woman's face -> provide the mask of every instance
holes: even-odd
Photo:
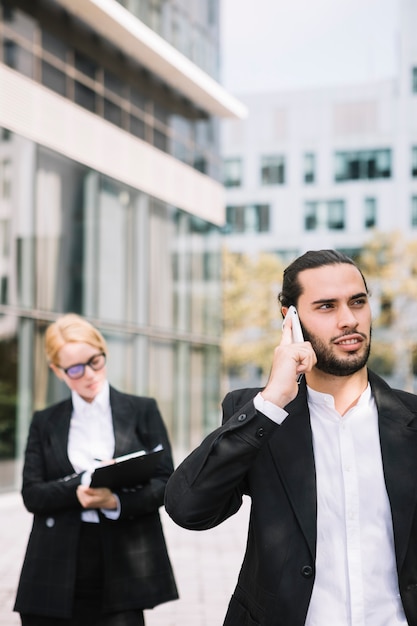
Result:
[[[92,402],[102,388],[107,376],[105,361],[101,356],[102,354],[99,349],[87,343],[77,342],[71,342],[64,345],[58,352],[58,366],[51,363],[51,367],[57,377],[64,381],[70,389],[76,392],[87,402]],[[71,370],[82,375],[77,379],[70,377],[71,371],[68,373],[63,371],[78,365],[85,366]],[[100,367],[104,362],[102,369],[93,369],[89,362],[95,367]]]

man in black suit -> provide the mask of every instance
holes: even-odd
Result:
[[[223,401],[223,424],[184,460],[167,482],[165,508],[177,524],[196,531],[214,527],[239,510],[244,495],[251,497],[251,511],[246,552],[238,581],[223,625],[232,626],[417,626],[417,396],[393,389],[367,368],[371,339],[371,312],[365,278],[351,259],[333,250],[310,251],[295,260],[285,271],[280,299],[284,316],[291,304],[297,307],[305,341],[292,341],[291,322],[285,324],[280,345],[275,348],[269,381],[264,389],[244,389],[229,393]]]

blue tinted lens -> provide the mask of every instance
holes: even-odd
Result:
[[[83,364],[77,364],[66,369],[66,374],[71,378],[79,378],[83,375],[85,367]]]

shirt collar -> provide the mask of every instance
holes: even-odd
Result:
[[[103,412],[107,410],[110,406],[110,391],[109,384],[107,380],[105,380],[102,388],[91,403],[87,402],[76,392],[72,390],[71,394],[73,407],[75,413],[81,415],[88,413],[91,409],[96,408]]]
[[[315,390],[307,386],[308,403],[319,405],[334,406],[334,399],[331,394],[323,393]],[[357,407],[364,404],[369,403],[371,396],[371,388],[369,382],[366,388],[359,398],[355,405]]]

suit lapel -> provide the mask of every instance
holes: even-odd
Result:
[[[311,553],[314,559],[316,544],[316,480],[310,419],[307,403],[306,384],[302,381],[297,397],[285,408],[289,414],[274,437],[272,437],[269,443],[274,463],[285,487],[288,497],[292,504],[295,514],[308,543]]]
[[[136,441],[135,432],[135,422],[133,418],[133,409],[127,397],[110,386],[110,401],[115,439],[115,448],[114,457],[119,456],[132,451],[132,441]]]
[[[411,427],[410,424],[415,423],[416,416],[410,411],[381,379],[370,373],[370,381],[378,409],[381,447],[386,487],[391,507],[398,572],[404,560],[416,506],[417,480],[417,430],[415,426]]]
[[[68,443],[70,422],[73,408],[71,399],[67,399],[63,404],[58,405],[55,411],[50,415],[49,422],[49,427],[51,444],[59,466],[62,470],[64,474],[69,474],[75,471],[68,457]]]

